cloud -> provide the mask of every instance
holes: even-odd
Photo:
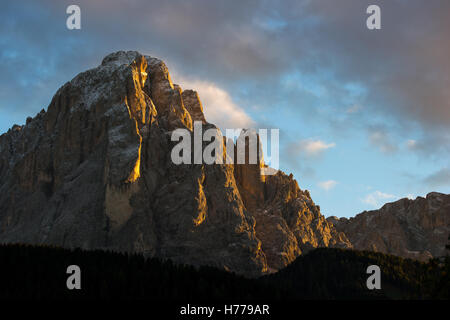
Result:
[[[255,123],[244,110],[244,109],[235,103],[228,92],[216,85],[215,83],[196,79],[192,79],[175,75],[173,78],[175,82],[179,83],[183,89],[187,89],[192,88],[198,92],[202,104],[205,117],[207,121],[216,125],[224,132],[225,129],[255,128]]]
[[[429,186],[433,188],[436,188],[446,186],[450,186],[450,169],[449,167],[445,167],[431,174],[423,179],[423,182],[427,184]]]
[[[396,196],[378,191],[376,191],[369,194],[363,199],[362,198],[362,202],[370,205],[373,207],[377,208],[383,205],[387,200],[391,200],[396,198]]]
[[[309,157],[313,157],[321,155],[325,150],[335,147],[337,145],[334,143],[326,143],[320,140],[306,139],[297,143],[297,147],[299,151]]]
[[[280,157],[280,166],[286,168],[295,169],[297,174],[301,177],[313,181],[318,181],[317,170],[319,162],[323,160],[323,156],[326,151],[336,146],[336,143],[332,142],[329,143],[316,138],[311,138],[298,140],[298,138],[285,132],[283,129],[280,129],[280,141],[286,142],[281,146]]]
[[[320,182],[318,183],[319,187],[327,191],[332,189],[336,186],[338,182],[333,180],[328,180],[326,181]]]
[[[266,102],[266,108],[273,110],[273,102],[280,102],[279,97],[291,101],[285,106],[303,117],[313,109],[309,100],[321,105],[324,99],[330,99],[339,110],[327,116],[330,124],[336,121],[336,114],[351,114],[352,120],[341,125],[363,126],[373,124],[374,115],[385,117],[394,124],[415,122],[422,129],[427,150],[423,155],[443,151],[450,152],[440,137],[448,135],[450,126],[450,60],[450,43],[448,39],[450,2],[446,0],[427,1],[415,0],[406,1],[379,0],[382,11],[382,29],[374,32],[365,27],[366,10],[371,0],[341,0],[338,7],[331,1],[287,0],[281,5],[275,1],[240,1],[238,11],[235,1],[178,0],[168,1],[150,0],[134,0],[127,4],[119,0],[101,1],[78,0],[82,11],[82,31],[68,31],[65,27],[67,3],[44,0],[38,2],[25,0],[20,2],[10,2],[2,7],[0,35],[0,91],[1,109],[7,115],[12,112],[23,113],[23,119],[47,105],[59,86],[79,72],[95,65],[107,54],[113,51],[131,49],[160,58],[180,68],[183,74],[188,74],[200,79],[207,79],[226,92],[233,93],[234,102],[239,94]],[[307,75],[305,91],[295,88],[287,95],[282,89],[282,78],[290,74]],[[389,152],[396,148],[392,143],[380,146],[382,150]],[[355,112],[357,108],[348,106],[364,105],[364,112]],[[411,28],[412,21],[421,28]],[[300,110],[298,101],[305,102]]]
[[[442,157],[448,157],[450,153],[450,132],[448,133],[442,133],[438,135],[427,135],[418,139],[408,139],[405,144],[408,151],[413,152],[420,156],[424,158],[431,158],[438,159]]]
[[[392,142],[387,132],[382,129],[371,129],[369,135],[369,139],[370,143],[378,148],[381,152],[386,153],[393,153],[397,151],[398,149],[396,145]]]

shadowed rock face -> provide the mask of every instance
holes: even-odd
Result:
[[[193,121],[202,121],[204,129],[217,128],[206,121],[200,99],[195,91],[184,91],[171,81],[167,67],[163,61],[132,51],[109,54],[98,67],[81,73],[57,91],[46,112],[42,111],[23,126],[15,126],[0,137],[0,242],[16,242],[132,252],[172,259],[177,262],[198,265],[211,265],[249,276],[255,276],[284,267],[305,250],[320,246],[351,247],[347,238],[324,219],[306,191],[301,191],[293,177],[281,173],[264,178],[259,175],[259,165],[197,164],[175,165],[171,160],[171,151],[176,142],[171,142],[171,132],[180,127],[193,131]],[[216,135],[223,141],[219,129]]]
[[[418,197],[414,200],[402,199],[392,203],[387,203],[381,209],[361,213],[351,219],[331,217],[327,219],[330,223],[334,224],[337,230],[345,233],[353,245],[355,249],[376,251],[425,261],[432,257],[437,257],[445,255],[447,240],[450,233],[450,195],[433,192],[428,194],[426,198]]]

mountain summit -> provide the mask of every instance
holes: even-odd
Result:
[[[106,56],[100,66],[79,74],[57,91],[46,111],[42,111],[33,118],[28,118],[24,126],[16,125],[0,137],[0,242],[13,243],[50,244],[69,248],[100,249],[141,253],[145,255],[171,259],[177,262],[195,265],[210,265],[250,276],[255,276],[280,269],[311,248],[333,246],[347,248],[351,247],[349,240],[323,217],[307,191],[301,190],[292,176],[280,172],[272,176],[261,177],[258,165],[206,164],[173,164],[170,155],[174,144],[171,140],[171,133],[178,128],[184,128],[192,132],[194,121],[202,121],[204,129],[218,129],[205,118],[198,94],[191,90],[184,91],[177,85],[172,83],[167,67],[163,61],[134,51],[120,51]]]

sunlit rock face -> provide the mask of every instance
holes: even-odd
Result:
[[[201,102],[195,91],[185,90],[172,82],[166,65],[160,60],[133,51],[113,53],[104,58],[100,66],[79,74],[57,91],[46,111],[42,111],[23,126],[15,126],[0,137],[0,242],[16,242],[132,252],[171,259],[177,262],[195,265],[210,265],[250,276],[256,276],[284,267],[304,251],[319,246],[351,247],[349,240],[327,222],[311,199],[308,192],[300,190],[295,180],[281,172],[274,176],[262,177],[259,170],[262,164],[251,165],[215,164],[187,164],[175,165],[171,160],[171,151],[176,142],[171,142],[171,132],[178,128],[185,128],[192,133],[194,120],[202,122],[204,129],[216,127],[205,119]]]
[[[414,200],[404,198],[392,203],[387,203],[381,209],[361,213],[351,219],[331,217],[327,220],[334,224],[336,229],[345,233],[353,245],[355,249],[377,251],[425,261],[432,257],[440,257],[446,254],[445,246],[448,242],[448,237],[450,233],[450,195],[433,192],[428,194],[426,198],[418,197]]]

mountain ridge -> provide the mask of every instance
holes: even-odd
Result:
[[[443,254],[449,227],[448,195],[431,192],[430,198],[446,197],[444,201],[424,205],[410,206],[412,200],[403,199],[373,211],[362,213],[350,219],[323,216],[307,190],[301,190],[293,176],[282,172],[269,176],[261,176],[261,164],[174,165],[169,156],[174,143],[169,138],[174,129],[184,128],[192,133],[194,121],[201,121],[204,130],[215,129],[217,138],[222,140],[220,130],[205,118],[199,95],[193,90],[185,90],[172,82],[168,69],[163,61],[134,51],[120,51],[107,55],[98,67],[82,72],[57,90],[47,110],[27,119],[24,126],[15,125],[0,137],[0,243],[52,244],[68,248],[105,249],[121,252],[142,253],[148,257],[167,258],[179,263],[213,266],[252,277],[282,269],[302,254],[318,247],[334,247],[378,251],[421,260]],[[403,219],[399,213],[410,207],[414,210],[414,220]],[[385,212],[381,218],[376,218],[378,212]],[[370,226],[366,223],[368,219],[376,222]],[[421,202],[428,199],[418,197]]]
[[[384,204],[380,209],[362,212],[351,218],[338,218],[333,216],[326,219],[331,223],[340,231],[344,232],[357,250],[371,250],[424,261],[434,257],[440,257],[446,254],[445,247],[450,231],[450,195],[437,192],[430,192],[424,197],[418,197],[414,200],[406,198]]]
[[[222,136],[217,127],[206,121],[198,94],[191,90],[184,91],[172,81],[167,67],[163,61],[134,51],[119,51],[106,56],[99,66],[81,73],[58,89],[47,109],[28,119],[25,126],[15,126],[0,137],[0,242],[9,243],[51,244],[69,248],[100,249],[141,253],[150,257],[169,258],[176,262],[197,265],[209,265],[252,277],[278,270],[291,262],[303,252],[322,246],[350,248],[351,244],[344,234],[328,223],[306,190],[301,190],[292,175],[281,173],[261,179],[259,165],[231,165],[227,164],[205,165],[174,165],[170,159],[170,151],[174,144],[170,139],[171,132],[180,127],[192,131],[194,121],[202,121],[204,129],[216,130],[216,137]]]

